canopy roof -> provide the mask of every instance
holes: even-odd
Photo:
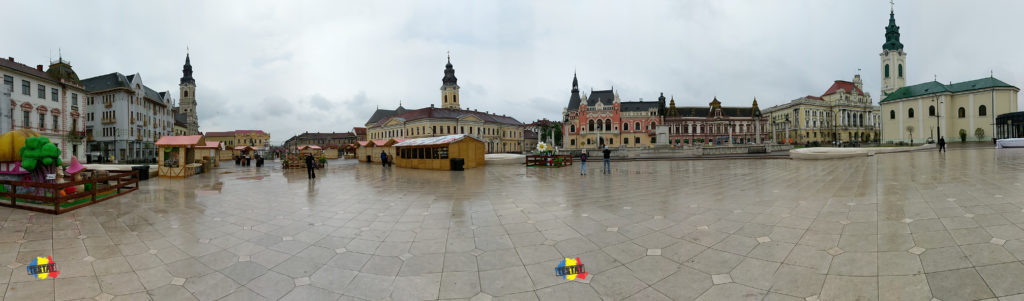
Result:
[[[205,149],[219,149],[220,147],[221,142],[217,141],[207,141],[206,140],[205,145],[196,146],[196,148]]]
[[[201,135],[194,135],[190,136],[165,136],[160,138],[154,145],[161,146],[196,146],[201,144],[205,146],[205,141]]]
[[[459,134],[453,135],[434,137],[424,138],[409,139],[394,145],[398,147],[411,146],[422,146],[439,145],[450,144],[467,138],[476,140],[482,142],[482,140],[472,136],[464,134]]]
[[[254,150],[254,148],[250,146],[237,146],[233,149],[236,150],[244,150],[248,149],[250,150]]]
[[[319,146],[315,145],[304,145],[297,148],[300,150],[311,149],[318,150],[323,149]]]

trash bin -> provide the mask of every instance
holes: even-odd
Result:
[[[147,165],[135,165],[137,166],[132,166],[132,170],[138,172],[137,178],[141,181],[148,180],[149,178],[149,166]]]
[[[451,158],[450,161],[450,170],[455,171],[463,171],[464,169],[464,163],[465,163],[463,158]]]

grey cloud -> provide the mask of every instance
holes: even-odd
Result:
[[[140,73],[151,88],[176,94],[186,49],[189,45],[198,88],[200,124],[204,132],[258,127],[270,132],[275,143],[303,130],[344,131],[363,124],[375,108],[422,107],[440,103],[439,87],[447,50],[451,52],[465,107],[510,115],[526,123],[541,118],[558,119],[568,99],[573,70],[578,72],[582,90],[615,88],[625,100],[655,100],[659,92],[675,96],[677,106],[705,105],[716,96],[727,105],[748,105],[755,96],[763,108],[806,95],[819,95],[835,80],[850,80],[859,68],[866,88],[878,102],[880,85],[878,57],[890,11],[888,1],[796,0],[764,1],[472,1],[314,1],[297,3],[274,1],[217,1],[94,3],[36,1],[11,2],[6,20],[13,24],[36,24],[29,30],[9,31],[1,57],[11,56],[28,65],[47,64],[50,50],[60,48],[82,78],[113,72]],[[908,56],[908,84],[930,81],[935,74],[941,82],[970,80],[994,73],[997,78],[1024,88],[1024,61],[1018,60],[1022,29],[1016,23],[1024,1],[994,0],[977,3],[968,1],[897,1],[895,10]],[[67,35],[66,28],[80,27],[81,16],[91,16],[89,34]],[[50,22],[36,22],[44,14]],[[118,43],[131,36],[134,43]],[[119,18],[107,18],[114,11]]]

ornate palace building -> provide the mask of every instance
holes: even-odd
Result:
[[[0,132],[23,129],[33,130],[50,139],[61,151],[63,161],[70,162],[71,156],[76,156],[80,159],[85,159],[86,149],[83,140],[87,124],[86,115],[89,111],[86,105],[87,91],[68,61],[60,57],[55,61],[51,61],[49,67],[44,71],[43,65],[36,65],[35,68],[16,62],[13,57],[0,60],[0,74],[3,78],[3,86],[0,86],[0,110],[4,116],[0,128]]]
[[[833,142],[859,142],[878,141],[880,131],[879,108],[873,105],[870,94],[863,91],[862,81],[859,75],[855,75],[852,81],[837,80],[820,96],[806,96],[795,99],[785,104],[774,106],[764,110],[770,122],[771,139],[777,142],[803,144],[816,142],[829,145]]]
[[[751,107],[722,107],[720,101],[715,98],[710,102],[708,107],[676,107],[673,97],[665,114],[665,124],[668,128],[669,144],[678,145],[713,144],[713,145],[762,143],[767,140],[767,122],[763,117],[755,98]]]
[[[612,90],[604,90],[592,91],[589,96],[580,92],[578,86],[578,79],[574,73],[569,104],[563,112],[563,147],[570,149],[594,148],[606,145],[610,147],[634,147],[649,146],[654,144],[654,130],[661,120],[658,109],[664,106],[663,97],[661,103],[640,101],[632,102],[622,102],[618,94]]]
[[[889,23],[886,29],[886,40],[880,55],[882,71],[882,92],[884,97],[880,102],[882,115],[881,122],[881,140],[885,143],[923,141],[929,138],[936,139],[944,137],[946,142],[975,141],[990,141],[995,133],[997,115],[1017,111],[1019,88],[997,79],[992,76],[963,82],[944,84],[936,81],[932,81],[905,87],[907,69],[905,64],[906,54],[900,41],[899,28],[896,24],[893,11],[891,11]]]
[[[366,139],[372,140],[434,137],[455,134],[466,134],[471,135],[485,142],[487,153],[520,152],[524,151],[524,125],[513,117],[474,110],[461,109],[457,79],[449,57],[444,72],[441,89],[441,107],[430,106],[425,108],[409,110],[401,106],[394,110],[377,109],[366,123]]]
[[[657,102],[631,101],[624,102],[620,100],[618,93],[612,90],[591,91],[590,95],[581,94],[578,87],[578,78],[574,75],[569,103],[563,112],[563,147],[569,149],[599,148],[605,145],[618,148],[635,147],[649,147],[655,145],[689,145],[713,143],[719,145],[738,143],[758,142],[757,137],[766,138],[764,129],[766,125],[762,119],[755,100],[752,107],[722,107],[716,97],[707,107],[675,107],[674,97],[671,101],[670,107],[666,107],[666,99],[663,94],[659,96]],[[663,141],[658,141],[656,133],[657,129],[664,129],[668,135]]]

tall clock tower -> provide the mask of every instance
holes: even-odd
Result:
[[[180,80],[179,88],[180,90],[180,113],[186,114],[187,120],[187,129],[188,135],[202,135],[199,131],[197,112],[196,111],[197,104],[195,96],[195,88],[196,86],[194,78],[192,76],[192,67],[190,63],[190,58],[188,53],[183,68],[183,76]]]
[[[453,109],[460,109],[459,96],[459,87],[457,84],[457,79],[455,76],[453,66],[450,61],[450,56],[448,56],[448,61],[445,67],[442,87],[440,88],[442,95],[442,108]]]
[[[891,8],[889,22],[885,32],[886,41],[883,45],[883,50],[880,54],[880,58],[882,85],[882,98],[889,94],[906,85],[906,75],[907,71],[906,62],[906,54],[903,50],[903,45],[900,40],[899,26],[896,25],[893,11]]]

